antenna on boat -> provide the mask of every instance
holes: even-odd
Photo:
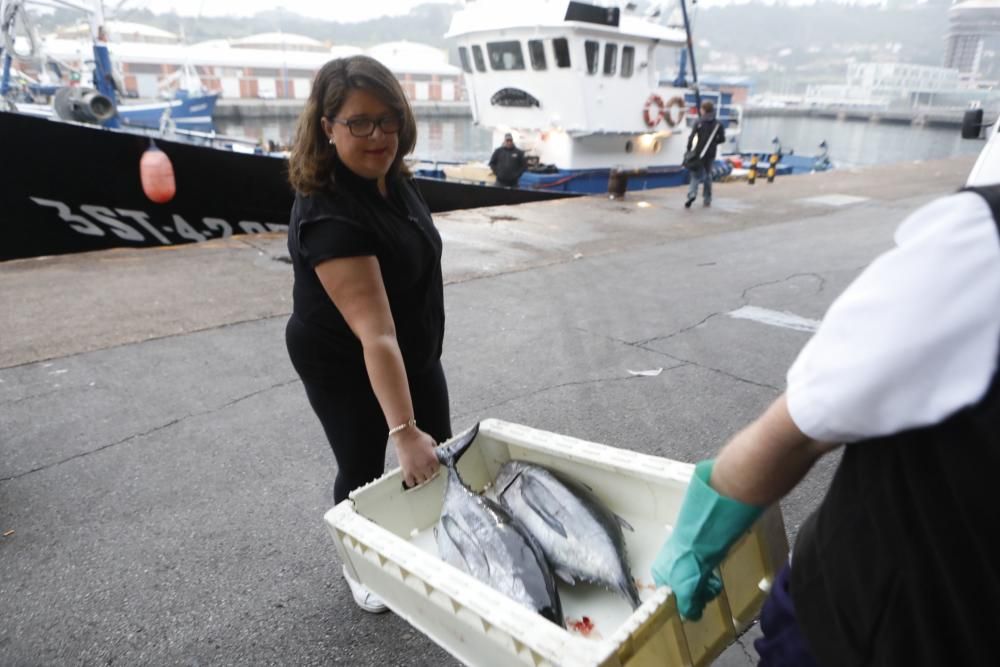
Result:
[[[0,56],[2,56],[2,79],[0,79],[0,98],[13,106],[13,101],[8,97],[13,91],[10,83],[13,60],[15,56],[23,57],[32,55],[36,48],[34,31],[29,23],[22,0],[7,0],[0,3]],[[15,51],[16,33],[16,23],[19,19],[25,31],[29,45],[29,54],[21,54]]]
[[[686,0],[679,0],[683,18],[687,45],[687,53],[691,64],[692,80],[692,86],[695,96],[695,100],[697,112],[700,119],[701,113],[701,100],[697,76],[695,58],[689,18],[686,4]],[[692,0],[693,5],[696,0]]]

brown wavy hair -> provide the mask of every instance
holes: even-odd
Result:
[[[321,123],[321,118],[334,119],[352,90],[363,89],[372,93],[402,118],[397,154],[388,172],[390,176],[399,175],[408,176],[409,172],[402,159],[414,149],[416,138],[416,123],[412,110],[396,77],[380,62],[368,56],[358,55],[329,61],[316,73],[308,100],[298,119],[294,143],[289,160],[289,182],[297,192],[309,194],[328,187],[332,182],[335,148],[330,145]]]

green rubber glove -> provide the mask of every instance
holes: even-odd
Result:
[[[704,606],[718,595],[722,588],[721,580],[715,571],[732,545],[753,523],[764,510],[718,494],[709,484],[715,460],[707,460],[697,464],[686,493],[673,531],[662,547],[652,566],[652,577],[657,586],[669,586],[676,596],[678,610],[686,620],[700,620]]]

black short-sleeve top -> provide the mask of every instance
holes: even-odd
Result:
[[[339,360],[354,368],[363,368],[362,346],[326,292],[315,272],[315,267],[323,261],[342,257],[374,256],[378,261],[405,366],[410,373],[420,373],[440,359],[444,329],[443,284],[441,266],[442,240],[433,223],[430,212],[413,179],[404,177],[390,178],[387,183],[389,196],[384,198],[379,192],[375,181],[362,178],[337,161],[331,187],[308,195],[297,193],[291,213],[288,235],[288,246],[294,274],[293,315],[313,333],[320,348],[312,351],[334,363]]]

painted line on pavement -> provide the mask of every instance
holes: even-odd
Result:
[[[750,320],[773,326],[808,332],[815,332],[821,321],[806,318],[790,313],[752,306],[745,306],[726,314],[733,318]]]

